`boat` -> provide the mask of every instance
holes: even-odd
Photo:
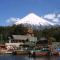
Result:
[[[43,50],[31,50],[31,55],[34,56],[46,56],[50,55],[50,54],[49,50],[45,49]]]

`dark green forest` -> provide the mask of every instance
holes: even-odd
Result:
[[[8,37],[14,35],[26,35],[27,34],[27,30],[28,28],[23,26],[22,24],[18,25],[8,26],[0,26],[0,42],[7,42],[8,41]],[[54,40],[52,41],[60,41],[60,27],[53,27],[49,28],[45,28],[41,30],[39,29],[40,30],[36,29],[33,29],[34,37],[35,35],[38,39],[38,40],[42,37],[46,37],[52,39]]]

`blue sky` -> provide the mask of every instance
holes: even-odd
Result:
[[[60,0],[0,0],[0,26],[3,26],[8,25],[7,20],[9,20],[11,18],[22,18],[28,14],[32,12],[35,13],[40,16],[44,16],[48,14],[57,14],[55,13],[60,14]],[[59,16],[60,16],[60,15],[59,14]],[[56,21],[56,20],[55,19],[55,21]]]

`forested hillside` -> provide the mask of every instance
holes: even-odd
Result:
[[[26,35],[27,33],[28,28],[27,27],[23,27],[25,26],[21,24],[19,25],[7,26],[0,26],[0,41],[5,42],[9,41],[8,40],[8,37],[14,35]],[[39,30],[35,29],[37,30],[33,29],[34,36],[38,36],[37,37],[39,41],[40,37],[45,37],[53,39],[53,41],[60,41],[60,27],[53,27],[49,28],[45,28],[41,30],[40,28]]]

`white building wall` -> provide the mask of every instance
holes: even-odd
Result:
[[[18,46],[24,43],[22,43],[5,43],[5,46],[13,46],[20,47]]]

